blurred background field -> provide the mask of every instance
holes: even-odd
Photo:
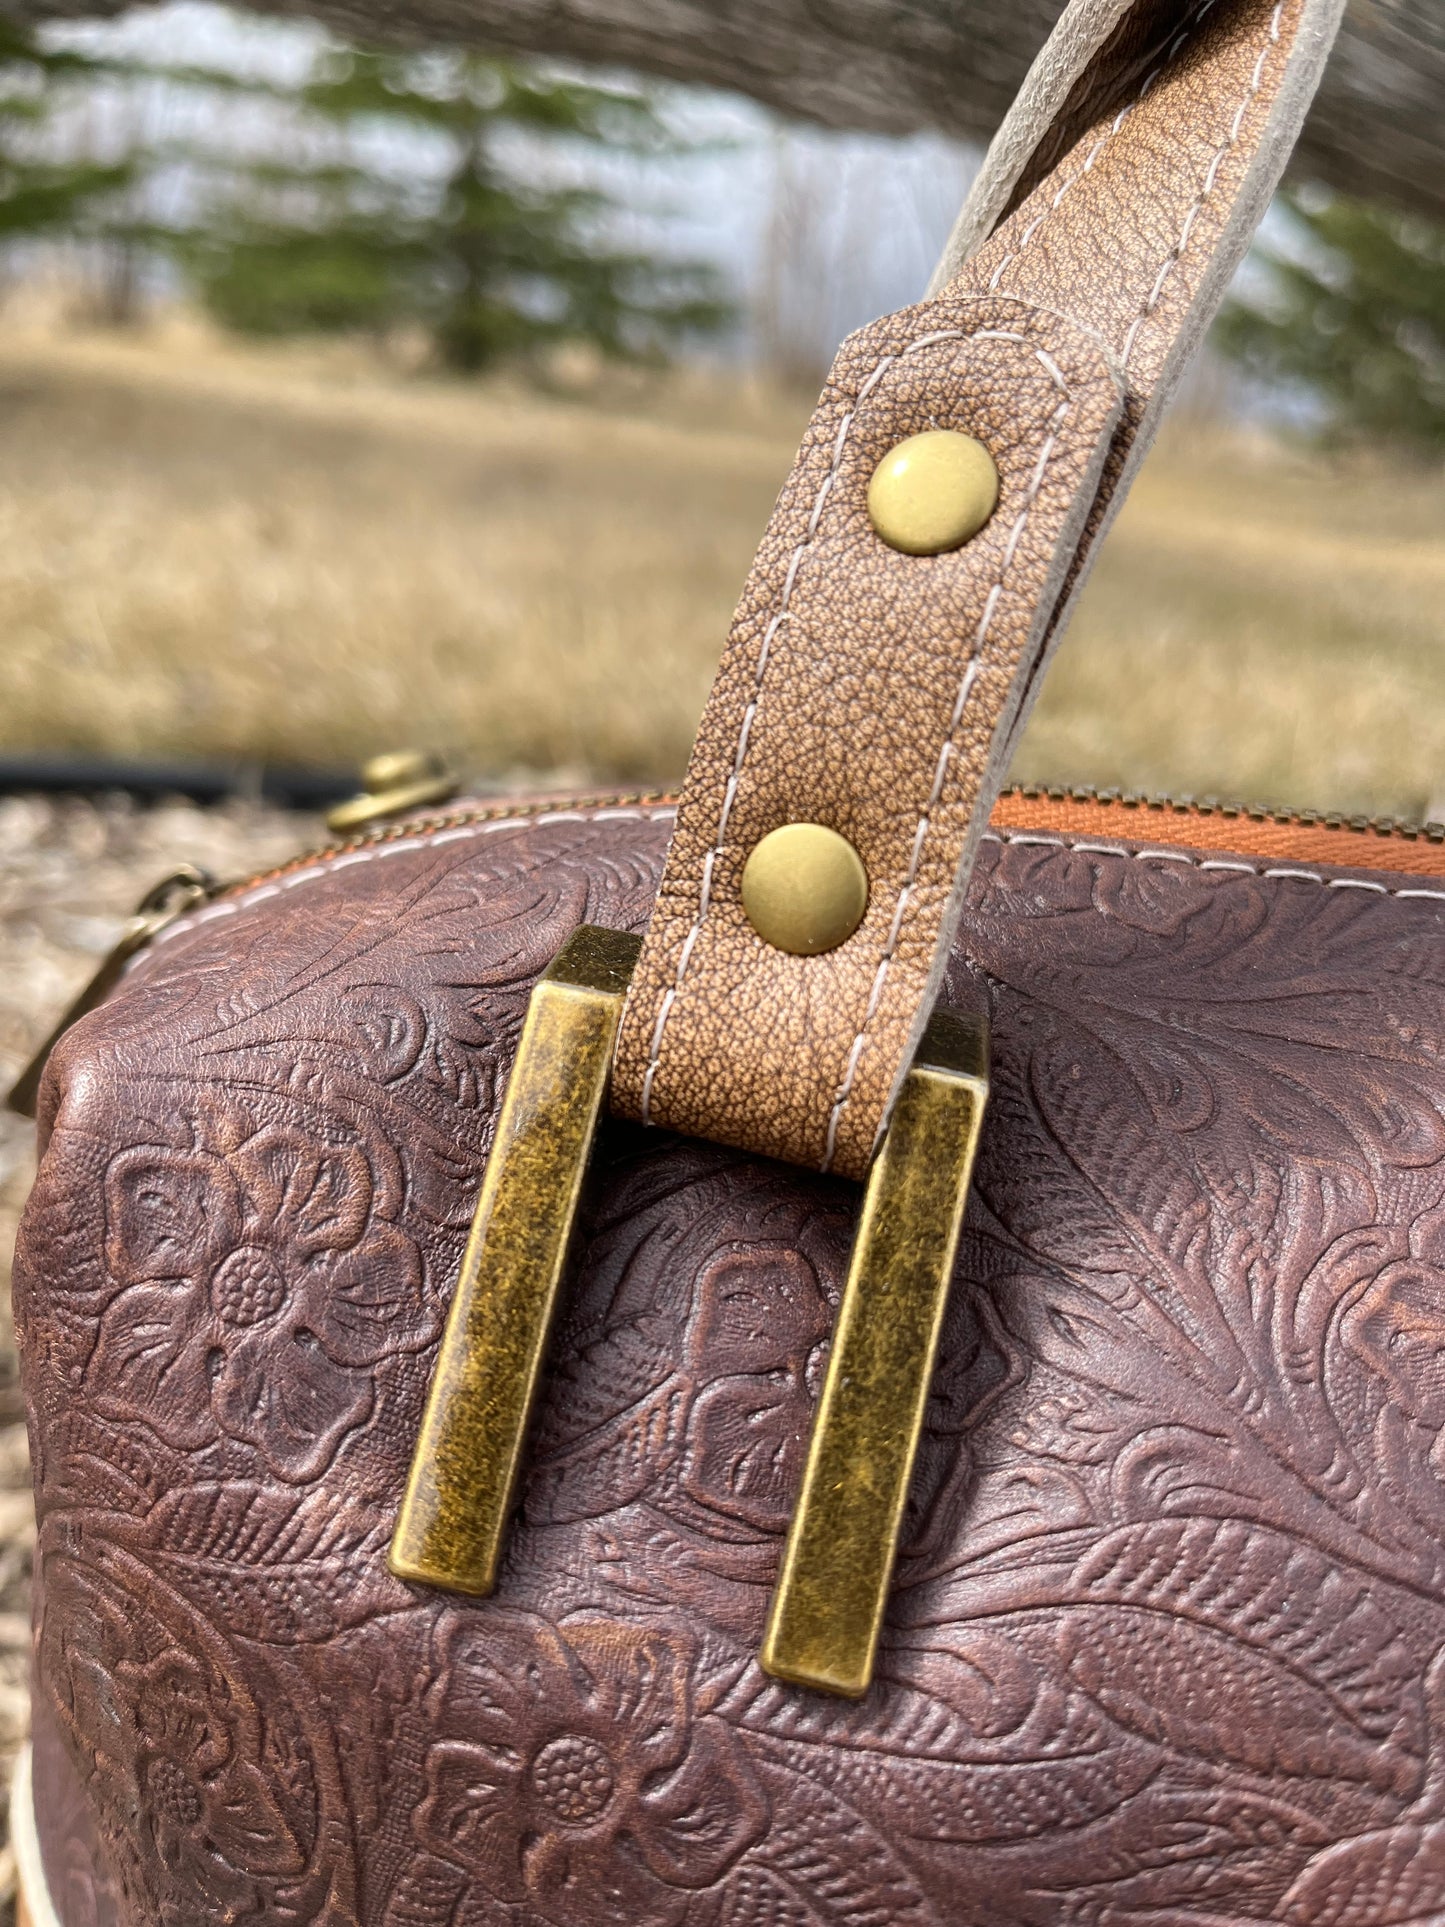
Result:
[[[504,374],[482,382],[399,374],[360,347],[243,343],[179,311],[127,333],[0,325],[0,395],[6,455],[0,479],[0,748],[348,766],[380,746],[420,741],[493,780],[665,785],[679,776],[738,588],[811,404],[807,395],[732,370],[607,371],[577,356],[546,392]],[[1368,451],[1327,455],[1250,426],[1185,411],[1170,425],[1109,540],[1017,760],[1018,775],[1424,816],[1445,789],[1445,480],[1439,469]]]
[[[402,742],[440,751],[485,783],[671,784],[678,779],[742,578],[834,345],[846,329],[917,296],[978,155],[937,133],[898,138],[820,131],[726,94],[445,49],[382,53],[344,46],[317,29],[192,3],[0,37],[0,751],[342,768]],[[1420,818],[1445,813],[1445,249],[1438,227],[1302,184],[1281,200],[1208,353],[1109,539],[1017,758],[1015,776]]]

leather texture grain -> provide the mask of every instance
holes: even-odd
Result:
[[[875,1687],[855,1706],[769,1683],[754,1657],[800,1466],[859,1194],[840,1181],[614,1121],[600,1144],[506,1569],[493,1600],[457,1602],[389,1578],[384,1558],[440,1328],[531,981],[580,920],[643,926],[672,826],[666,809],[572,810],[396,837],[221,901],[180,923],[57,1051],[44,1096],[44,1151],[17,1258],[17,1311],[38,1478],[37,1769],[47,1864],[66,1927],[196,1927],[203,1922],[385,1927],[1424,1927],[1445,1909],[1445,882],[1182,851],[1083,848],[1035,830],[984,837],[945,997],[987,991],[995,1046],[991,1103]]]
[[[621,1023],[614,1100],[628,1115],[809,1166],[862,1176],[911,1058],[948,953],[969,866],[1045,664],[1097,544],[1284,165],[1336,28],[1344,0],[1197,0],[1189,7],[1145,1],[1110,35],[1107,6],[1070,10],[1065,35],[1087,15],[1084,43],[1105,34],[1094,64],[1065,52],[1034,106],[1083,131],[942,294],[845,342],[750,576],[695,743],[674,844]],[[867,457],[934,423],[968,428],[1004,457],[1005,499],[983,535],[951,557],[912,558],[888,550],[866,520]],[[858,841],[871,880],[869,915],[848,942],[806,968],[753,934],[740,904],[740,872],[757,837],[787,820],[818,820]],[[1075,393],[1084,344],[1121,374],[1125,405],[1105,458],[1083,433]],[[978,340],[1011,329],[1068,364],[1054,396],[1010,366],[978,366]],[[1013,296],[1016,316],[920,359],[916,344],[958,327],[973,301]],[[1047,129],[1005,130],[1003,170],[1024,186]],[[1005,463],[1042,443],[1049,455],[1036,470]]]
[[[1058,316],[992,297],[930,302],[863,329],[844,346],[753,567],[700,731],[666,869],[617,1052],[611,1102],[621,1114],[852,1176],[866,1171],[893,1077],[887,1037],[916,1041],[938,988],[938,929],[955,915],[960,849],[988,818],[979,801],[994,722],[1010,712],[1072,562],[1120,412],[1121,384],[1094,340]],[[781,824],[823,822],[853,843],[871,880],[865,918],[849,941],[822,956],[790,956],[760,939],[743,910],[740,872],[754,845]],[[928,428],[961,429],[986,443],[1000,471],[1000,503],[985,531],[957,552],[923,558],[898,553],[875,537],[865,500],[874,467],[899,441]],[[962,661],[953,639],[966,633],[972,644]]]

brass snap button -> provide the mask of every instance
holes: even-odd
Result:
[[[897,444],[879,463],[871,479],[867,499],[869,517],[877,534],[894,549],[913,555],[931,555],[958,548],[980,530],[992,516],[998,500],[999,475],[990,452],[978,439],[955,430],[933,430],[914,435]]]
[[[791,954],[809,956],[831,951],[851,936],[861,922],[868,903],[868,876],[856,849],[836,831],[815,823],[794,823],[778,827],[760,840],[747,859],[741,883],[742,904],[753,928],[765,943]]]

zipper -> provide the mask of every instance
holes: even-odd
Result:
[[[1051,785],[1015,784],[1002,791],[1000,800],[1043,801],[1209,817],[1301,828],[1315,831],[1324,830],[1445,844],[1445,823],[1387,816],[1356,815],[1224,800],[1211,796],[1199,797],[1130,791],[1086,785]]]
[[[1152,816],[1174,814],[1304,829],[1445,845],[1445,823],[1306,810],[1158,793],[1135,792],[1089,785],[1052,786],[1015,783],[1001,792],[998,807],[1007,814],[1009,804],[1069,804],[1124,810]],[[422,817],[415,816],[298,855],[284,864],[228,884],[215,893],[230,897],[307,867],[399,839],[433,835],[452,828],[508,817],[526,818],[557,810],[660,806],[677,802],[676,792],[658,791],[551,797],[529,802],[463,807],[446,813]],[[1342,849],[1337,860],[1348,861]]]
[[[531,802],[465,807],[426,817],[412,816],[299,855],[280,866],[222,885],[196,866],[185,864],[168,873],[143,897],[116,942],[7,1093],[7,1109],[33,1118],[41,1077],[50,1053],[72,1023],[102,1002],[119,981],[130,961],[167,927],[201,904],[238,894],[301,869],[404,838],[432,836],[450,829],[508,817],[529,818],[557,810],[660,806],[677,800],[672,792],[652,791],[535,799]],[[1223,825],[1249,826],[1249,846],[1258,849],[1273,831],[1329,840],[1331,847],[1317,856],[1294,850],[1302,859],[1366,867],[1378,851],[1348,849],[1356,839],[1376,838],[1437,847],[1445,844],[1445,823],[1317,811],[1092,786],[1015,784],[1002,791],[994,818],[1005,827],[1074,828],[1066,819],[1069,809],[1127,813],[1116,829],[1122,835],[1154,834],[1153,818],[1221,819],[1208,842],[1234,848]],[[1426,852],[1413,852],[1403,868],[1416,869]]]

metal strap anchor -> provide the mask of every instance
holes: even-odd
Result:
[[[866,1691],[871,1679],[988,1093],[986,1030],[952,1012],[937,1012],[929,1023],[867,1183],[797,1506],[784,1551],[760,1657],[764,1671],[792,1683],[854,1698]],[[614,1041],[640,939],[586,925],[570,938],[534,989],[466,1248],[391,1548],[389,1568],[403,1579],[479,1597],[495,1588],[529,1423],[593,1139],[605,1099]]]

